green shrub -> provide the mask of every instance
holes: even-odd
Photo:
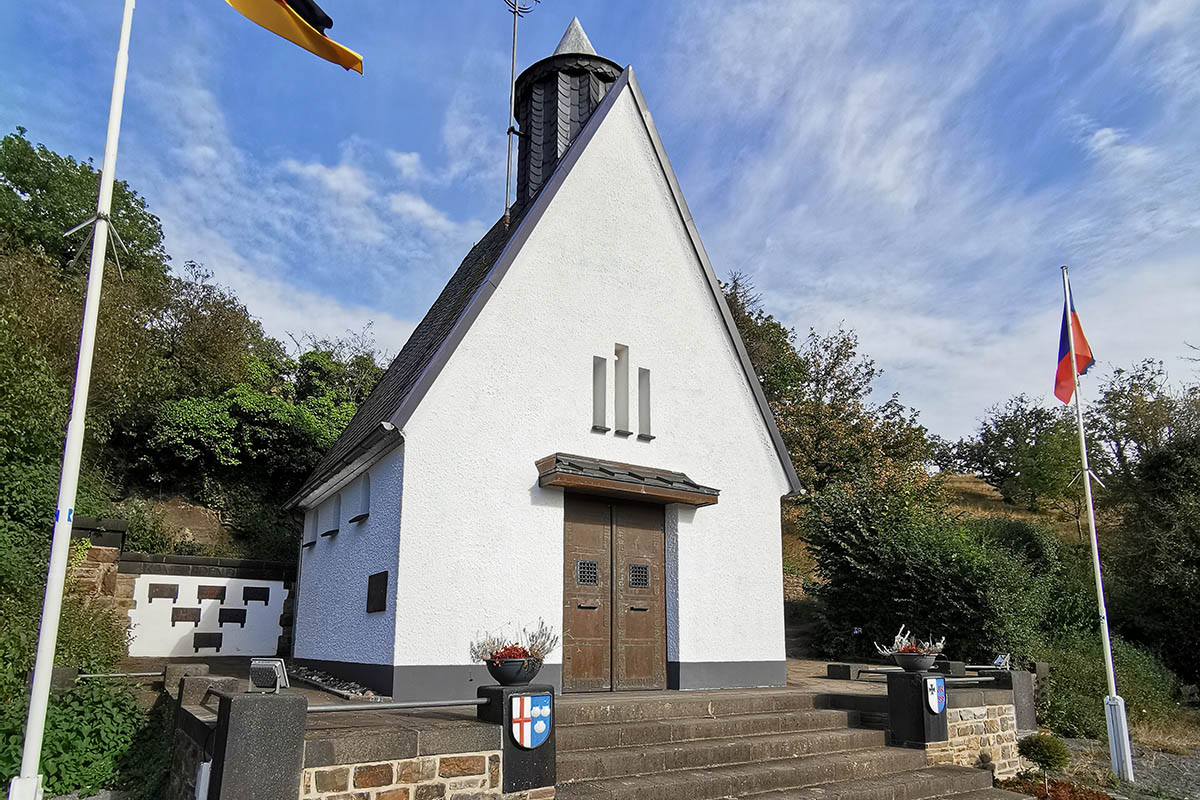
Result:
[[[1200,682],[1200,549],[1200,434],[1174,439],[1143,457],[1127,490],[1132,500],[1124,507],[1120,536],[1115,540],[1114,557],[1110,563],[1115,579],[1113,597],[1114,615],[1124,635],[1151,646],[1189,683]]]
[[[174,553],[178,537],[166,522],[165,513],[155,508],[145,500],[130,498],[121,503],[117,513],[124,518],[128,525],[124,542],[124,549],[128,551],[150,553]]]
[[[842,658],[877,657],[871,642],[889,641],[903,623],[922,636],[947,637],[949,656],[962,660],[992,659],[999,652],[1009,652],[1019,659],[1029,657],[1040,634],[1058,561],[1048,555],[1056,546],[1040,531],[1022,524],[1018,536],[1006,537],[1003,524],[959,523],[937,506],[906,500],[901,492],[881,492],[870,486],[834,487],[814,498],[804,518],[805,538],[816,562],[816,579],[808,590],[822,602],[824,629],[820,640],[830,654]]]
[[[1056,736],[1040,733],[1036,733],[1021,739],[1018,745],[1018,751],[1020,755],[1040,767],[1044,772],[1063,769],[1069,763],[1069,753],[1064,743]]]
[[[1038,659],[1051,664],[1049,703],[1039,710],[1039,716],[1049,727],[1061,736],[1105,739],[1107,735],[1103,701],[1107,693],[1107,682],[1099,633],[1074,633],[1061,636],[1038,649]],[[1176,715],[1181,710],[1177,698],[1178,681],[1153,653],[1114,637],[1113,648],[1118,692],[1125,700],[1130,723],[1165,721]]]
[[[121,759],[119,784],[130,792],[127,800],[161,800],[165,795],[173,745],[175,702],[169,695],[161,694],[145,717],[145,721]]]
[[[41,763],[47,796],[63,794],[78,790],[84,797],[117,784],[121,764],[143,723],[144,716],[138,709],[132,693],[127,689],[92,680],[52,697],[47,716]],[[6,785],[19,769],[27,700],[23,692],[17,697],[11,699],[0,708],[0,777]]]

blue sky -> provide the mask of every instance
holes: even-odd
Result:
[[[635,68],[715,268],[749,274],[772,312],[799,331],[850,325],[884,371],[879,399],[896,390],[934,432],[954,437],[970,432],[985,407],[1020,391],[1049,398],[1061,315],[1060,263],[1071,264],[1077,306],[1100,365],[1098,375],[1146,356],[1161,357],[1176,377],[1196,377],[1184,341],[1200,344],[1200,7],[1194,0],[996,3],[798,2],[546,2],[521,23],[518,69],[550,53],[573,15],[578,15],[599,53]],[[364,54],[365,76],[344,72],[254,26],[223,3],[142,0],[136,11],[119,169],[161,216],[175,263],[199,260],[236,291],[272,334],[338,334],[373,321],[379,347],[393,355],[473,242],[502,213],[510,19],[501,0],[402,3],[390,0],[324,0],[334,38]],[[0,127],[26,126],[30,137],[64,153],[100,160],[121,0],[41,0],[0,5]]]

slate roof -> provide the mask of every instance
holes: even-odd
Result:
[[[550,458],[539,462],[540,474],[563,473],[621,482],[641,486],[667,488],[718,496],[719,490],[696,483],[683,473],[660,469],[638,466],[569,454],[557,453]]]
[[[299,490],[289,505],[331,477],[379,427],[381,421],[388,420],[404,401],[470,303],[518,227],[523,211],[515,213],[507,229],[500,218],[469,252],[370,394],[360,407],[345,430]]]

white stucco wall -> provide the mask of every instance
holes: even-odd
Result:
[[[346,520],[360,512],[361,477],[342,491],[338,535],[330,537],[317,537],[315,546],[302,549],[298,601],[295,613],[295,656],[299,658],[378,664],[392,664],[396,608],[397,551],[400,534],[402,489],[405,477],[403,444],[386,455],[370,469],[371,492],[369,518],[353,524]],[[387,611],[366,613],[367,576],[385,570],[389,571],[389,595]],[[311,521],[311,514],[321,514],[321,530],[328,529],[337,498],[329,498],[317,508],[307,510],[306,527]]]
[[[468,641],[475,631],[545,619],[562,631],[562,491],[538,488],[535,460],[558,451],[686,472],[694,481],[721,489],[720,504],[705,508],[667,507],[668,569],[677,568],[677,603],[669,601],[668,659],[676,662],[784,660],[779,499],[788,489],[777,455],[628,90],[605,119],[501,283],[405,427],[404,534],[400,541],[399,582],[403,606],[396,621],[396,664],[467,664]],[[592,356],[609,358],[608,421],[612,427],[613,347],[618,342],[629,346],[633,377],[640,366],[652,370],[653,442],[592,432]],[[629,403],[635,424],[637,408],[635,377]]]
[[[137,605],[128,612],[131,622],[129,655],[135,657],[160,657],[258,655],[276,656],[281,632],[280,618],[288,592],[281,581],[147,574],[135,578],[133,599]],[[195,632],[222,634],[220,651],[208,648],[197,651],[192,644]],[[149,599],[149,591],[152,584],[177,585],[177,598],[173,601],[167,598]],[[172,609],[200,609],[199,624],[179,621],[172,624]],[[223,586],[227,592],[224,601],[216,599],[199,600],[198,589],[202,586]],[[255,600],[243,602],[243,587],[269,588],[267,604]],[[245,610],[245,625],[230,621],[220,625],[220,609]]]

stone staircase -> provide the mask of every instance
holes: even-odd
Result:
[[[819,708],[818,695],[792,688],[693,692],[661,692],[561,697],[556,703],[558,792],[559,800],[712,800],[737,797],[752,800],[922,800],[927,797],[960,800],[1015,800],[1023,796],[994,789],[988,771],[954,766],[927,766],[924,751],[885,746],[884,731],[857,728],[857,712]]]

